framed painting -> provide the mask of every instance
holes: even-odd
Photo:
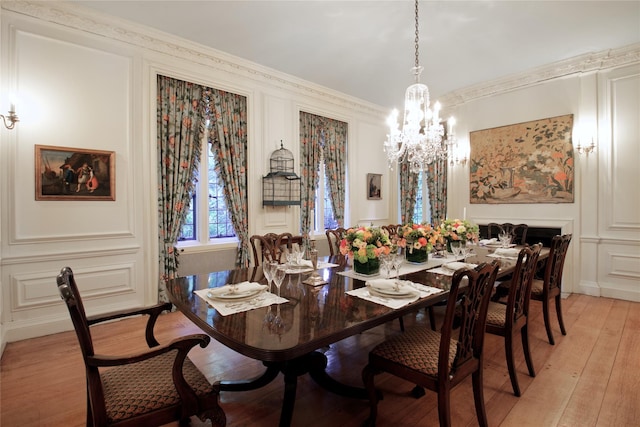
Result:
[[[372,200],[382,200],[381,193],[381,184],[382,174],[376,174],[368,173],[367,176],[367,199]]]
[[[574,163],[572,139],[573,115],[571,114],[494,128],[470,132],[470,204],[526,204],[549,203],[574,203]]]
[[[35,200],[96,200],[115,201],[115,152],[62,147],[35,145]]]

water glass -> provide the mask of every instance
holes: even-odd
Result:
[[[460,241],[452,241],[450,245],[451,246],[451,250],[455,258],[457,258],[460,256],[462,249],[462,242]]]
[[[501,232],[498,236],[500,242],[502,247],[505,248],[509,247],[509,246],[511,242],[511,236],[510,234],[505,232]]]

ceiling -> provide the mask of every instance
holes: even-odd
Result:
[[[415,60],[414,2],[410,0],[380,1],[351,0],[347,1],[167,1],[112,1],[93,0],[71,2],[193,41],[382,106],[395,107],[402,105],[405,88],[414,82],[410,70]],[[425,70],[420,81],[428,85],[433,99],[452,91],[588,53],[640,43],[640,1],[488,1],[422,1],[419,5],[419,60]]]

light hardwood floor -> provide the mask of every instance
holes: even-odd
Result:
[[[527,375],[521,348],[516,346],[517,371],[523,395],[519,399],[513,395],[507,371],[502,338],[486,335],[484,390],[490,426],[640,426],[640,303],[578,295],[572,295],[562,303],[568,336],[562,336],[554,318],[555,347],[548,344],[542,320],[540,303],[533,302],[530,338],[537,376],[533,379]],[[1,361],[0,426],[6,427],[57,426],[71,427],[85,425],[85,380],[80,352],[73,331],[8,344]],[[367,402],[338,396],[324,391],[305,375],[299,379],[293,426],[360,426],[368,411]],[[412,385],[382,373],[375,382],[385,396],[379,405],[379,426],[434,426],[438,424],[436,396],[430,392],[418,400],[409,396]],[[283,389],[281,376],[265,388],[248,392],[222,392],[221,405],[227,414],[228,426],[277,426]],[[389,335],[399,333],[397,321],[334,344],[327,351],[330,372],[334,377],[351,384],[360,384],[360,372],[366,361],[368,350]],[[260,363],[237,354],[212,340],[208,348],[192,350],[191,358],[207,375],[210,380],[247,378],[263,371]],[[125,352],[141,347],[143,319],[137,318],[94,327],[93,332],[98,353]],[[471,384],[468,379],[453,391],[452,417],[454,426],[476,426]],[[200,330],[178,312],[161,316],[157,329],[161,341]],[[423,312],[404,320],[407,325],[415,322],[428,324]],[[192,426],[207,425],[194,418]]]

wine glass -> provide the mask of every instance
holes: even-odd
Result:
[[[285,277],[286,277],[286,270],[284,266],[278,265],[277,264],[272,272],[273,279],[278,291],[277,293],[279,298],[280,296],[280,289]]]
[[[396,270],[396,280],[399,280],[399,275],[401,266],[403,263],[403,257],[400,255],[396,254],[392,259],[392,265]]]
[[[270,293],[271,287],[271,283],[273,278],[272,275],[272,263],[270,262],[264,262],[263,265],[263,274],[265,277],[267,281],[268,290]]]

